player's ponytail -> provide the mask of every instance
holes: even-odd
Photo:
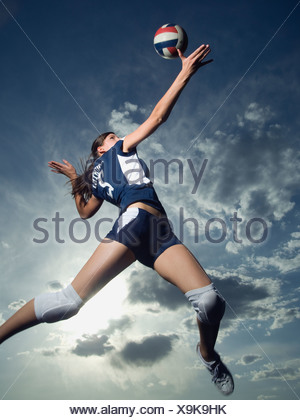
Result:
[[[111,132],[105,132],[97,137],[94,141],[91,147],[91,153],[89,157],[86,161],[82,160],[80,162],[80,173],[77,177],[75,181],[72,181],[72,191],[71,193],[74,198],[76,194],[77,195],[81,195],[86,201],[92,196],[92,174],[94,166],[94,162],[99,158],[98,152],[97,151],[98,147],[102,146],[105,138],[110,134],[115,134]]]

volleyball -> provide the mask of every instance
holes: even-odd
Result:
[[[180,49],[182,53],[186,50],[188,43],[188,38],[186,33],[183,28],[178,25],[174,24],[165,24],[158,29],[155,34],[154,39],[154,47],[157,53],[162,57],[166,59],[174,59],[178,57],[177,49]]]

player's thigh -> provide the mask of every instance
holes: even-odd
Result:
[[[104,240],[99,245],[93,254],[74,279],[72,285],[76,291],[83,300],[87,300],[100,290],[111,280],[135,261],[135,257],[132,251],[124,245],[116,241],[108,240]]]
[[[183,244],[179,244],[171,247],[166,250],[159,256],[155,262],[154,267],[158,274],[168,281],[175,285],[184,293],[190,290],[206,286],[211,283],[211,281],[201,265],[188,249]]]

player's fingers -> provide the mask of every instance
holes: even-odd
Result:
[[[48,164],[48,168],[49,167],[56,170],[59,169],[59,166],[52,164]]]
[[[206,58],[206,57],[211,51],[210,47],[208,45],[207,48],[203,50],[198,54],[197,58],[200,62],[201,61]]]
[[[204,44],[202,45],[196,49],[193,53],[190,54],[189,58],[192,59],[202,54],[204,50],[205,51],[208,47],[209,49],[209,45],[206,45]]]
[[[62,168],[65,167],[66,167],[66,165],[62,163],[54,161],[52,161],[48,163],[52,164],[51,165]]]
[[[58,165],[49,165],[49,167],[53,169],[55,171],[57,171],[57,173],[63,173],[63,167],[62,167]]]
[[[181,60],[185,58],[180,49],[177,49],[178,55]]]

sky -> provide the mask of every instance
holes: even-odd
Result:
[[[167,122],[137,149],[150,168],[155,187],[178,236],[199,260],[227,301],[216,348],[234,375],[236,387],[231,400],[296,400],[300,398],[299,305],[300,230],[299,163],[299,8],[297,0],[273,1],[156,1],[44,0],[0,0],[0,125],[0,189],[1,193],[0,258],[0,324],[32,297],[47,291],[57,291],[70,283],[108,231],[119,211],[106,203],[92,219],[80,221],[65,178],[50,172],[47,161],[67,159],[75,166],[88,155],[92,141],[102,132],[113,130],[121,137],[131,132],[144,121],[180,71],[180,60],[164,60],[153,49],[153,34],[164,23],[177,23],[184,28],[190,38],[186,56],[203,43],[210,43],[212,63],[199,70],[186,87]],[[0,397],[5,400],[89,400],[160,400],[219,400],[224,398],[210,382],[209,374],[200,363],[195,352],[198,336],[194,312],[184,296],[150,269],[135,262],[87,304],[75,318],[55,324],[43,324],[14,336],[0,346]]]

